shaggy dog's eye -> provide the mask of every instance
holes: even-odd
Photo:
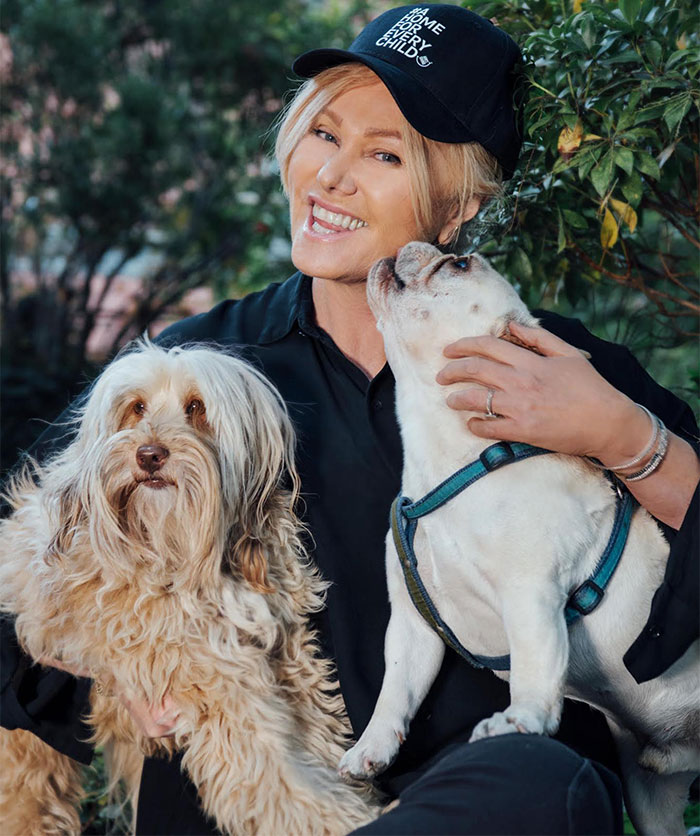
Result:
[[[204,405],[200,399],[196,398],[192,399],[186,404],[185,409],[186,415],[191,418],[197,415],[201,415],[204,411]]]
[[[452,262],[454,266],[461,270],[468,270],[470,265],[471,257],[469,256],[464,256]]]
[[[145,413],[146,408],[145,404],[141,401],[136,401],[132,406],[132,411],[137,415],[141,415]]]

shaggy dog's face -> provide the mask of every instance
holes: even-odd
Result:
[[[395,369],[407,357],[434,375],[445,362],[441,350],[448,344],[462,337],[490,334],[500,335],[509,319],[516,318],[529,324],[535,322],[513,288],[479,255],[445,255],[432,245],[421,242],[413,242],[400,249],[397,259],[385,258],[374,264],[368,276],[368,300],[384,338],[389,364]]]
[[[265,516],[268,499],[278,490],[282,473],[293,471],[293,431],[280,396],[258,371],[240,360],[221,352],[198,348],[165,350],[147,343],[119,358],[108,367],[94,385],[80,417],[78,436],[64,458],[71,475],[62,504],[75,506],[70,516],[87,518],[92,536],[110,540],[112,547],[120,538],[143,546],[155,560],[167,553],[189,560],[204,559],[204,554],[223,553],[226,542],[252,534]],[[107,543],[94,543],[96,554],[107,550]]]
[[[178,506],[178,495],[191,501],[208,485],[220,494],[220,474],[218,464],[218,447],[215,429],[209,422],[206,401],[195,379],[184,369],[167,369],[159,364],[140,368],[138,379],[115,381],[109,411],[111,423],[104,441],[103,463],[101,476],[113,503],[122,508],[132,505],[143,515],[156,508],[162,511]]]

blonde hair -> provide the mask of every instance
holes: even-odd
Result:
[[[451,216],[462,218],[470,201],[476,197],[482,204],[501,192],[501,169],[495,158],[478,143],[445,143],[425,138],[402,116],[402,136],[409,175],[410,192],[416,220],[424,239],[432,238]],[[284,190],[288,195],[288,173],[291,156],[301,140],[308,132],[319,113],[339,95],[350,90],[377,82],[380,78],[364,64],[352,62],[329,68],[303,83],[280,115],[275,150]],[[460,224],[458,224],[446,243],[452,243],[457,240]]]

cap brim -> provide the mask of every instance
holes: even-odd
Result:
[[[304,53],[293,62],[292,69],[298,75],[304,78],[310,78],[324,70],[344,63],[357,62],[366,65],[378,75],[392,95],[399,108],[407,120],[419,133],[432,140],[451,143],[477,141],[475,137],[466,126],[456,119],[450,108],[440,102],[432,92],[413,77],[376,56],[339,49],[316,49]]]

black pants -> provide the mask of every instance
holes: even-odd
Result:
[[[622,805],[620,784],[616,775],[596,762],[584,758],[560,742],[537,735],[512,734],[456,746],[401,793],[399,806],[354,833],[364,836],[417,836],[463,834],[622,834]]]
[[[512,734],[451,748],[424,773],[402,791],[398,807],[354,833],[364,836],[418,836],[460,834],[622,834],[621,793],[618,778],[603,766],[581,756],[560,742],[541,736]],[[137,834],[152,836],[217,833],[213,825],[205,819],[198,805],[194,787],[173,772],[180,769],[177,761],[147,760],[144,770],[137,822]]]

